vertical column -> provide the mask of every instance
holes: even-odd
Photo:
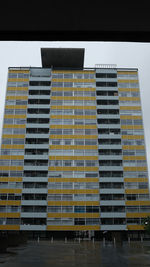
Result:
[[[49,125],[50,101],[50,97],[51,73],[50,69],[44,69],[40,68],[36,69],[32,68],[30,70],[29,89],[28,94],[27,117],[25,144],[24,168],[23,183],[22,197],[21,226],[21,230],[25,230],[42,231],[46,230],[47,205],[47,201],[48,163],[49,139]]]
[[[22,182],[24,159],[24,143],[26,123],[27,96],[28,92],[29,69],[11,68],[9,70],[8,76],[7,91],[6,96],[4,117],[3,124],[3,128],[1,149],[0,164],[0,169],[1,175],[0,182],[1,180],[0,187],[0,229],[9,230],[19,230],[21,221],[20,222],[21,206],[22,186]]]
[[[99,198],[98,169],[97,136],[95,90],[95,85],[94,72],[75,71],[53,71],[52,78],[51,114],[50,129],[50,151],[49,160],[48,207],[47,230],[72,230],[76,231],[97,230],[99,229]]]
[[[100,200],[101,222],[101,230],[115,231],[116,230],[125,230],[126,227],[125,222],[126,215],[125,212],[124,189],[123,177],[122,154],[121,134],[120,129],[119,99],[118,93],[117,82],[117,73],[116,69],[108,69],[96,69],[96,83],[97,105],[97,115],[98,131],[99,153],[99,162],[100,184]]]
[[[148,177],[146,157],[144,138],[144,132],[143,127],[141,106],[140,97],[138,78],[138,74],[137,70],[118,70],[118,84],[120,109],[121,127],[122,140],[123,150],[123,162],[124,178],[126,202],[126,208],[127,226],[128,230],[143,230],[142,222],[144,217],[147,217],[150,211],[150,207],[148,183]]]

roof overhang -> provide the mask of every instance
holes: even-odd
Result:
[[[42,67],[44,68],[63,69],[83,69],[84,63],[84,48],[41,48]]]

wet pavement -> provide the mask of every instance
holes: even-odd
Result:
[[[12,248],[8,248],[7,253],[0,253],[0,266],[9,267],[35,267],[46,267],[50,266],[59,267],[65,266],[66,267],[118,267],[130,267],[134,266],[139,267],[150,267],[150,241],[144,241],[143,243],[134,241],[129,244],[125,241],[122,246],[118,244],[114,246],[114,244],[110,243],[103,244],[102,242],[82,241],[79,243],[78,241],[74,242],[72,241],[65,243],[65,241],[54,241],[52,244],[51,241],[42,241],[28,241],[27,244]]]

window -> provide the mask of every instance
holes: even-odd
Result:
[[[75,78],[80,79],[84,78],[83,77],[83,74],[81,73],[82,74],[78,73],[74,73],[74,78],[77,79]]]
[[[26,114],[26,109],[16,109],[15,112],[15,114]]]
[[[15,144],[24,144],[24,139],[20,139],[14,138],[13,140],[12,138],[12,143]]]
[[[81,161],[76,160],[78,161],[75,161],[75,166],[84,166],[84,161],[80,160]]]
[[[63,96],[63,92],[59,91],[52,91],[51,95],[54,96]]]
[[[27,101],[25,100],[16,100],[16,105],[27,105]]]
[[[2,140],[2,144],[11,144],[11,139],[6,138],[8,139],[3,138]]]
[[[117,82],[96,82],[96,86],[99,87],[117,87]]]
[[[3,134],[12,134],[12,130],[14,129],[10,128],[3,128]]]
[[[73,82],[64,82],[64,87],[73,87]]]
[[[52,76],[52,78],[59,79],[63,79],[63,74],[59,73],[53,73]]]
[[[14,119],[14,124],[19,125],[24,125],[26,123],[26,119]]]
[[[63,82],[52,82],[52,87],[63,87]]]
[[[65,91],[64,94],[64,96],[73,96],[73,92],[69,91]]]
[[[17,78],[17,73],[9,73],[8,76],[8,78]]]
[[[8,87],[16,87],[16,82],[8,82]]]
[[[11,160],[11,166],[23,166],[23,160]]]
[[[91,74],[93,73],[84,73],[84,79],[94,79],[95,77],[95,73]]]
[[[115,73],[96,73],[96,78],[117,78],[117,74]]]
[[[74,212],[77,213],[85,213],[86,208],[84,207],[86,206],[75,206],[74,208]]]
[[[0,166],[9,166],[10,161],[8,160],[0,160]]]
[[[71,73],[64,73],[64,79],[72,79],[73,78],[73,74]]]
[[[29,84],[31,86],[50,86],[51,82],[50,84],[50,81],[30,81]]]
[[[25,132],[26,130],[22,128],[14,128],[13,130],[13,134],[25,134]]]

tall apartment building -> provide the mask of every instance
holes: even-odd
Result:
[[[55,231],[59,232],[64,231],[83,231],[92,234],[97,233],[120,231],[136,233],[143,230],[142,220],[150,214],[150,202],[148,184],[148,177],[140,97],[138,75],[138,69],[118,68],[113,65],[98,65],[94,68],[83,68],[84,49],[41,48],[42,67],[29,67],[9,68],[3,127],[0,161],[0,230],[13,230],[44,233]]]

